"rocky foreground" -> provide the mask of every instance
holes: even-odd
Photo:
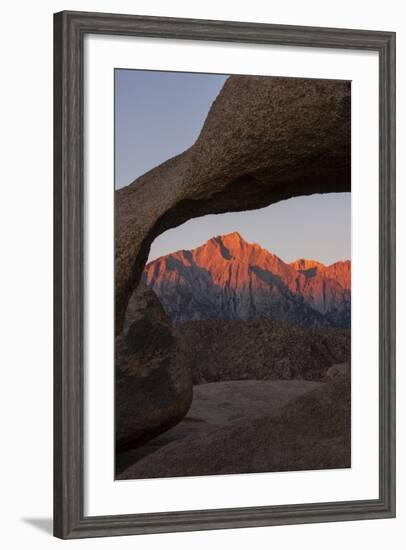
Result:
[[[351,466],[350,438],[350,389],[348,377],[338,375],[328,382],[284,381],[273,382],[245,381],[205,384],[195,387],[193,403],[188,414],[177,426],[155,438],[143,447],[117,455],[116,468],[116,479],[124,479],[229,474],[335,468],[347,468]]]
[[[116,340],[116,473],[119,478],[139,478],[348,467],[350,463],[350,444],[349,331],[334,329],[307,329],[265,319],[250,323],[231,321],[200,321],[173,325],[154,293],[141,285],[130,301],[123,332]]]

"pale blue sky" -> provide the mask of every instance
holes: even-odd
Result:
[[[119,188],[129,184],[138,177],[155,166],[190,147],[197,138],[212,103],[226,80],[227,75],[127,70],[117,69],[115,73],[115,100],[116,140],[115,187]],[[298,197],[255,211],[206,216],[194,219],[159,236],[151,247],[150,260],[179,249],[189,249],[200,245],[213,236],[238,231],[249,242],[256,242],[285,261],[292,261],[300,257],[315,259],[327,264],[351,257],[351,193]]]
[[[227,79],[227,75],[210,75],[189,73],[130,70],[115,70],[115,105],[116,139],[115,187],[119,188],[127,185],[149,170],[190,147],[196,140],[212,103]]]

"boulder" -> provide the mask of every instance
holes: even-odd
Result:
[[[154,293],[141,284],[131,298],[128,306],[123,332],[116,338],[115,355],[116,376],[115,393],[116,429],[116,450],[120,451],[141,445],[153,437],[175,425],[188,412],[192,399],[193,389],[191,372],[184,359],[184,351],[182,342],[172,325]]]
[[[337,377],[344,376],[350,376],[350,364],[347,362],[343,363],[341,363],[332,365],[327,371],[326,374],[327,379],[333,379]]]
[[[320,193],[350,191],[350,83],[344,81],[248,76],[230,76],[212,106],[196,143],[185,152],[165,162],[142,176],[125,188],[116,191],[115,271],[116,307],[116,335],[121,332],[129,298],[139,282],[147,259],[151,243],[159,234],[192,218],[207,214],[256,209],[290,197]]]

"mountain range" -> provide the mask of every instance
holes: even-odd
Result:
[[[351,264],[349,260],[337,262],[327,266],[317,261],[302,258],[288,264],[256,243],[249,243],[237,232],[211,238],[201,246],[192,250],[181,250],[159,258],[147,264],[143,276],[147,286],[155,292],[170,318],[176,322],[212,319],[231,319],[250,320],[264,317],[310,327],[331,326],[346,328],[350,326],[351,316]]]

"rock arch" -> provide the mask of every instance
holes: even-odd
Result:
[[[210,110],[199,137],[192,147],[148,172],[126,187],[116,191],[115,244],[116,334],[121,332],[129,298],[138,284],[147,259],[151,243],[159,234],[192,218],[208,214],[257,209],[291,197],[316,193],[350,191],[350,117],[350,83],[345,81],[320,80],[293,78],[246,76],[230,76]]]
[[[115,224],[116,373],[116,447],[119,452],[135,448],[179,422],[189,409],[193,394],[192,374],[184,367],[182,344],[156,298],[139,283],[147,260],[151,243],[159,234],[192,218],[208,214],[257,209],[291,197],[318,193],[350,191],[350,82],[321,80],[240,76],[232,76],[227,81],[211,108],[199,137],[191,148],[158,166],[115,194]],[[134,330],[138,336],[132,339]]]

